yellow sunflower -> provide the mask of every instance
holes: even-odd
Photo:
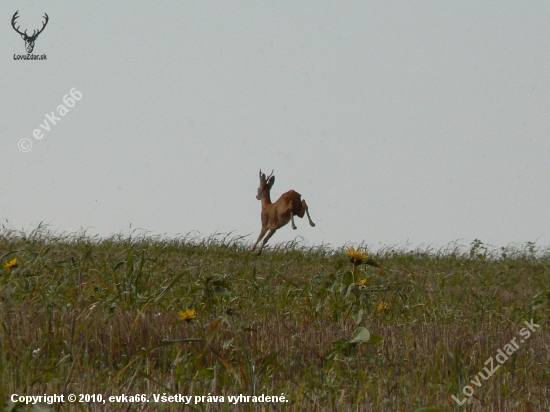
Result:
[[[15,258],[13,259],[5,264],[4,265],[4,269],[5,267],[8,271],[9,270],[13,268],[18,266],[18,262],[17,258]]]
[[[179,318],[189,323],[197,317],[197,314],[195,310],[191,309],[186,309],[185,311],[181,310],[178,312]]]
[[[388,306],[389,305],[385,302],[379,302],[379,303],[376,307],[376,311],[383,311],[387,310]]]
[[[369,254],[368,252],[364,252],[359,249],[356,250],[355,248],[351,247],[349,247],[347,251],[348,252],[343,252],[350,258],[350,262],[354,264],[354,265],[358,265],[362,263],[363,261],[364,260],[369,258]]]

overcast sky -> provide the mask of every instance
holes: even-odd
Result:
[[[366,243],[375,249],[383,245],[443,245],[455,241],[467,245],[476,238],[497,247],[530,241],[550,246],[550,3],[546,1],[473,1],[340,1],[336,2],[276,1],[52,2],[4,1],[0,4],[0,112],[2,197],[0,216],[7,227],[28,230],[43,222],[64,233],[83,229],[102,235],[129,233],[129,226],[171,236],[197,230],[203,236],[230,231],[252,242],[259,233],[261,204],[255,199],[259,169],[276,172],[272,199],[293,188],[308,202],[315,228],[309,226],[306,219],[296,219],[297,231],[287,226],[279,230],[269,243],[284,242],[301,235],[308,244]],[[17,25],[31,33],[42,26],[44,11],[50,20],[36,41],[33,54],[48,56],[44,61],[14,60],[14,55],[26,55],[24,39],[11,28],[11,18],[19,10]],[[73,87],[83,96],[63,117],[56,110]],[[39,128],[52,112],[61,119],[47,131]],[[33,149],[23,153],[17,146],[21,139],[29,140]],[[43,130],[41,140],[32,136],[35,129]]]

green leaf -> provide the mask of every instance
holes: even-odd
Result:
[[[377,344],[383,341],[385,339],[380,336],[376,334],[372,333],[371,334],[369,340],[367,343],[372,344]]]
[[[352,283],[346,286],[344,286],[344,292],[343,290],[344,297],[348,297],[354,289],[355,287],[355,285],[352,281]]]
[[[350,271],[343,273],[343,282],[342,280],[343,285],[347,285],[346,286],[351,284],[354,283],[354,276],[352,272]]]
[[[415,410],[414,412],[437,412],[441,411],[441,408],[435,407],[427,407],[423,408],[420,408]]]
[[[219,296],[227,296],[229,295],[229,291],[227,289],[220,287],[216,287],[215,289],[211,290],[212,289],[207,289],[207,293]]]
[[[354,315],[354,320],[356,324],[357,324],[361,323],[363,316],[364,312],[363,308],[360,308]]]
[[[230,288],[230,284],[228,281],[224,280],[216,280],[212,282],[211,281],[212,285],[219,287],[228,289]]]
[[[371,258],[369,258],[365,263],[365,264],[379,268],[381,268],[381,266],[375,261]]]
[[[200,286],[193,286],[195,287],[191,287],[187,293],[187,295],[191,295],[198,291],[200,291],[204,289],[204,287]]]
[[[358,327],[354,332],[352,339],[347,342],[350,344],[354,344],[368,342],[370,338],[370,333],[367,328],[363,327]]]

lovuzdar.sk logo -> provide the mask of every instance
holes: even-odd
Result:
[[[25,47],[28,55],[18,55],[14,54],[14,60],[46,60],[47,58],[46,54],[38,55],[32,54],[35,44],[36,39],[45,28],[49,21],[49,17],[45,12],[43,17],[45,20],[42,25],[42,28],[37,30],[33,30],[33,34],[29,35],[26,29],[23,33],[20,29],[20,25],[16,26],[17,22],[16,21],[19,16],[17,10],[13,16],[11,22],[13,29],[19,34],[25,42]]]

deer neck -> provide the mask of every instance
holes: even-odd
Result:
[[[262,197],[261,201],[262,203],[262,207],[267,206],[272,204],[270,196],[270,191],[267,191]]]

